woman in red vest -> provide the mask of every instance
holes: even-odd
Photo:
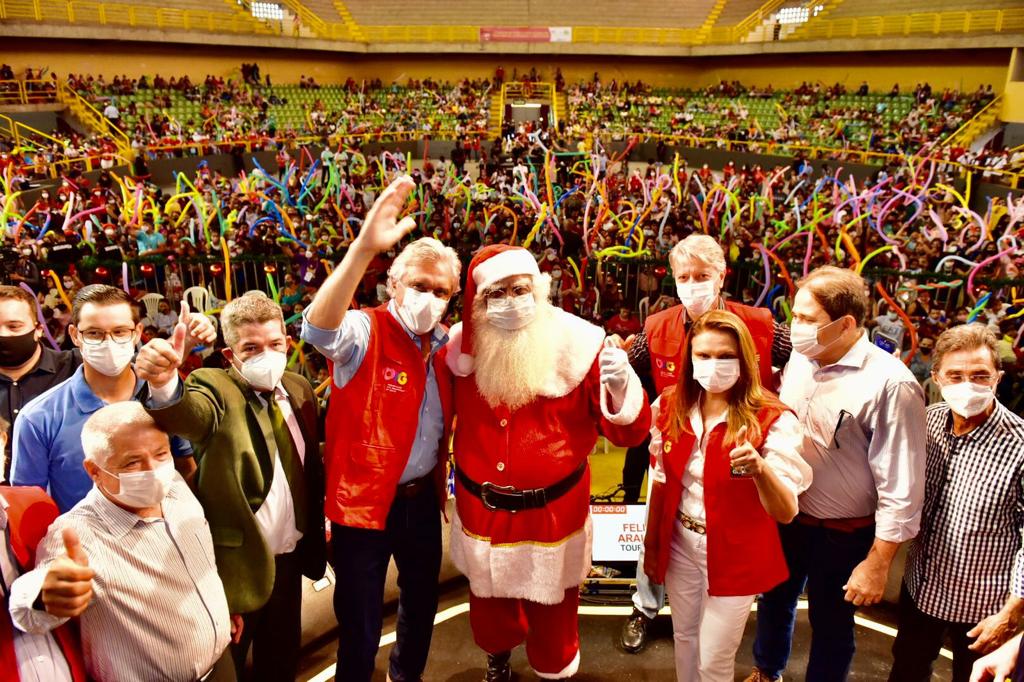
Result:
[[[797,417],[761,384],[754,342],[743,320],[728,311],[710,311],[693,323],[678,382],[664,391],[653,405],[651,451],[655,463],[645,546],[644,572],[657,584],[665,584],[672,607],[677,680],[713,682],[734,680],[735,655],[755,596],[782,582],[789,575],[775,523],[789,523],[797,514],[797,497],[811,482],[811,470],[798,453],[803,439]]]

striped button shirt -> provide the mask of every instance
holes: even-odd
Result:
[[[102,682],[191,682],[207,673],[229,645],[229,614],[223,586],[216,569],[211,535],[200,504],[178,475],[162,506],[163,518],[144,519],[113,504],[95,487],[70,511],[53,522],[38,550],[37,568],[21,576],[12,586],[11,615],[17,627],[30,633],[49,630],[65,621],[30,607],[39,594],[48,563],[65,553],[61,531],[68,526],[76,530],[95,573],[92,603],[80,617],[83,651],[89,676]]]
[[[955,623],[976,623],[1001,609],[1010,594],[1024,598],[1024,420],[997,402],[992,415],[982,424],[963,436],[952,434],[952,414],[946,403],[935,404],[927,410],[927,460],[923,529],[910,547],[905,579],[910,594],[921,611],[936,618]]]

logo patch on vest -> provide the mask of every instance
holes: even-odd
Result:
[[[666,378],[673,379],[677,378],[677,366],[675,360],[666,359],[659,357],[655,357],[655,367],[657,368],[659,376]]]
[[[383,372],[383,379],[385,383],[385,390],[389,392],[404,392],[408,379],[408,375],[406,372],[394,367],[386,367]]]

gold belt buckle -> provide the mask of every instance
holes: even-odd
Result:
[[[701,535],[706,535],[706,525],[680,512],[678,517],[684,528]]]

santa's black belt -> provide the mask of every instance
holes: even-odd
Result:
[[[456,467],[456,475],[461,486],[472,495],[480,499],[487,510],[495,511],[499,510],[513,513],[524,510],[541,508],[565,495],[583,478],[588,462],[584,459],[571,474],[549,487],[524,490],[520,490],[510,486],[500,486],[490,482],[478,483],[472,480],[461,470]]]

